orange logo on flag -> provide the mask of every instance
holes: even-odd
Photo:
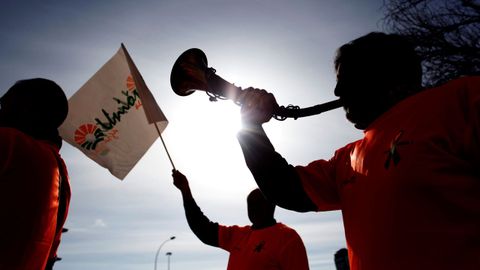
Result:
[[[127,77],[126,84],[128,91],[132,92],[136,91],[136,85],[134,81],[132,76],[130,75]],[[138,98],[135,104],[135,109],[137,109],[138,110],[142,105],[140,98],[139,100]]]
[[[96,124],[83,124],[74,132],[74,141],[84,149],[105,152],[104,150],[97,149],[97,144],[101,142],[104,144],[119,138],[119,131],[113,127],[120,122],[123,115],[127,114],[131,107],[138,110],[142,105],[136,87],[135,83],[131,75],[129,75],[126,80],[127,91],[121,91],[124,100],[115,97],[113,98],[119,105],[116,112],[110,113],[103,109],[101,110],[107,121],[101,121],[100,118],[95,118]]]
[[[104,135],[103,133],[96,125],[92,124],[83,124],[75,131],[74,138],[75,142],[85,148],[89,150],[91,149],[95,149],[97,143],[103,140]]]
[[[127,78],[126,83],[127,89],[130,91],[132,91],[136,89],[136,86],[134,81],[131,75],[130,74]]]

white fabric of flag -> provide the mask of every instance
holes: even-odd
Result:
[[[120,179],[124,178],[141,158],[167,126],[168,121],[158,106],[125,48],[122,44],[118,52],[85,83],[69,100],[69,115],[59,130],[62,137],[65,141],[77,148],[90,158],[107,169],[115,176]]]

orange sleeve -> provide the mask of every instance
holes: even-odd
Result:
[[[305,191],[317,207],[318,211],[338,210],[340,207],[340,199],[336,187],[335,181],[334,164],[330,161],[322,160],[318,160],[312,162],[305,167],[297,166],[296,169],[299,175]]]

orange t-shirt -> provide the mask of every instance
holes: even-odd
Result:
[[[352,270],[449,269],[480,270],[480,77],[464,77],[434,89],[430,89],[403,100],[375,121],[366,129],[364,138],[337,151],[331,161],[317,160],[305,167],[296,167],[306,191],[319,210],[341,209],[342,211]]]
[[[55,155],[58,155],[58,148],[46,142],[37,140],[15,129],[0,127],[0,215],[2,219],[0,223],[0,269],[23,270],[43,270],[49,257],[54,255],[60,239],[60,231],[56,235],[57,221],[57,214],[59,206],[59,172],[58,163]],[[70,196],[70,189],[67,176],[62,183],[62,193],[65,212],[62,217],[66,218]],[[59,221],[63,226],[64,220]],[[60,166],[64,167],[63,161]]]
[[[302,270],[309,269],[306,251],[303,243],[296,231],[281,223],[278,223],[274,225],[266,228],[253,230],[250,226],[227,226],[219,225],[219,247],[230,252],[230,255],[227,269],[230,270],[257,270],[281,269]]]

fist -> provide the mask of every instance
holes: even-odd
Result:
[[[276,109],[279,107],[273,94],[269,93],[262,89],[256,89],[251,87],[244,90],[238,100],[239,100],[241,104],[241,114],[243,123],[248,124],[262,124],[269,121],[273,115]]]
[[[189,189],[189,186],[188,181],[185,175],[183,175],[180,171],[176,170],[172,170],[173,183],[175,187],[176,187],[181,191],[185,191]]]

